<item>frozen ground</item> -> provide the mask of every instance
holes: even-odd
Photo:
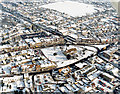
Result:
[[[69,15],[74,17],[79,16],[80,17],[84,15],[86,15],[86,13],[89,14],[94,13],[96,11],[94,6],[93,5],[83,4],[85,3],[80,3],[73,1],[66,1],[62,2],[58,2],[44,5],[40,6],[42,7],[56,10],[60,12],[63,12]]]

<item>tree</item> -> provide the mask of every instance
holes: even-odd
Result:
[[[3,79],[1,82],[1,86],[3,87],[4,86]]]
[[[56,54],[58,53],[53,53],[54,56],[58,55]]]
[[[18,90],[16,90],[15,89],[14,94],[18,94]]]
[[[71,59],[71,55],[69,54],[66,56],[68,60]]]

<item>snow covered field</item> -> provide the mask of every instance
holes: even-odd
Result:
[[[89,14],[91,14],[95,12],[96,11],[94,6],[93,5],[83,4],[85,3],[80,3],[73,1],[66,1],[62,2],[58,2],[44,5],[40,6],[42,7],[56,10],[60,12],[63,12],[69,15],[74,17],[79,16],[80,17],[84,15],[86,15],[86,13]]]
[[[95,51],[95,49],[93,47],[84,46],[86,47],[84,48],[91,48],[91,49],[92,50],[92,47],[94,49],[93,50],[93,51],[88,51],[90,50],[86,50],[84,55],[82,54],[83,50],[83,48],[81,48],[82,46],[77,45],[79,46],[75,45],[76,46],[70,45],[71,46],[67,47],[67,49],[76,48],[77,49],[77,53],[75,53],[79,56],[74,59],[72,59],[68,60],[61,50],[59,46],[57,46],[54,48],[55,47],[50,47],[41,49],[45,56],[50,60],[56,62],[58,68],[66,66],[74,63],[78,61],[88,57],[89,56],[90,56],[95,53],[97,52],[92,52]],[[66,47],[67,46],[63,46],[63,51],[65,51]],[[57,53],[57,55],[55,56],[52,54]],[[81,50],[81,55],[80,53]]]

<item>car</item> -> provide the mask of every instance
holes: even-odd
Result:
[[[106,87],[104,86],[106,85],[102,84],[103,87]]]
[[[100,79],[98,83],[101,84],[102,84],[101,80]]]
[[[101,88],[102,91],[105,91],[103,90],[105,89]]]
[[[97,90],[96,93],[99,93],[101,91]]]
[[[111,89],[110,85],[109,87],[108,85],[107,88]]]
[[[104,87],[107,85],[104,83],[100,80],[99,80],[99,84],[103,86]]]

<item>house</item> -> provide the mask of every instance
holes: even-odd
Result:
[[[76,80],[72,77],[66,79],[69,84],[73,84],[75,81]]]
[[[104,51],[103,54],[103,56],[109,60],[113,59],[112,58],[112,55],[107,52]]]
[[[30,64],[28,65],[23,65],[21,66],[24,73],[25,72],[31,72],[36,70],[36,68],[34,64]]]
[[[82,35],[87,36],[88,33],[90,33],[90,31],[84,30],[82,31]]]
[[[75,64],[75,66],[81,69],[89,65],[86,64],[88,63],[83,62],[85,63],[78,62],[80,63]]]
[[[113,59],[119,60],[120,59],[119,55],[115,54],[113,54]]]
[[[85,67],[81,69],[81,74],[83,74],[87,71],[93,67],[90,65],[89,65],[85,66]]]
[[[82,38],[81,41],[83,43],[91,43],[89,44],[94,43],[96,44],[100,42],[101,41],[91,38]]]
[[[101,43],[109,43],[110,40],[109,39],[105,39],[101,38]]]
[[[103,62],[104,64],[104,61],[100,58],[96,56],[95,61],[95,63],[101,64],[101,66]]]
[[[78,57],[77,53],[77,49],[76,48],[72,48],[67,50],[63,53],[66,55],[67,59],[69,59],[73,58]]]
[[[16,90],[18,90],[17,87],[16,83],[9,83],[8,86],[9,84],[9,89],[7,89],[11,91],[9,92],[12,92]]]
[[[85,72],[84,74],[88,76],[96,72],[98,70],[94,67],[92,67],[92,68]]]
[[[36,71],[42,71],[41,65],[36,65]]]
[[[118,68],[114,68],[110,71],[116,76],[120,76],[118,75],[119,69]]]
[[[88,59],[89,63],[94,64],[95,63],[95,59],[94,58],[90,58]]]
[[[84,78],[86,77],[82,74],[81,73],[81,72],[82,71],[78,70],[74,72],[74,79],[75,77],[76,81],[80,81],[83,77]]]
[[[7,83],[5,84],[9,83],[8,84],[15,82],[16,84],[16,82],[21,80],[22,82],[23,76],[14,76],[12,77],[6,77],[3,79],[3,83]]]
[[[11,68],[11,73],[14,74],[19,74],[20,72],[19,67],[15,66]]]
[[[67,87],[63,86],[59,87],[59,89],[63,92],[70,92]]]
[[[115,79],[112,75],[110,75],[107,73],[106,73],[103,72],[99,74],[99,78],[100,77],[106,81],[111,82]]]
[[[72,92],[76,92],[78,90],[76,90],[69,84],[65,84],[66,88],[70,91]]]
[[[111,60],[114,55],[115,59],[116,58],[118,57],[115,57],[116,56],[112,53],[114,53],[119,49],[116,47],[114,47],[108,50],[103,52],[103,56],[107,58],[109,60]]]
[[[107,71],[108,71],[114,67],[112,64],[107,63],[104,67]]]
[[[115,53],[118,49],[118,47],[114,47],[109,50],[108,51],[112,56],[114,52]]]
[[[73,83],[73,84],[70,85],[77,91],[79,90],[78,86],[77,85]]]
[[[59,68],[59,73],[65,76],[71,72],[71,70],[69,66],[68,67],[60,69]]]
[[[25,85],[23,81],[24,80],[19,79],[21,80],[19,80],[16,82],[17,86],[17,88],[22,89],[26,86]]]
[[[81,89],[77,92],[85,93],[83,92],[88,92],[93,89],[92,88],[92,87],[87,85],[86,86],[82,86],[80,87]]]

